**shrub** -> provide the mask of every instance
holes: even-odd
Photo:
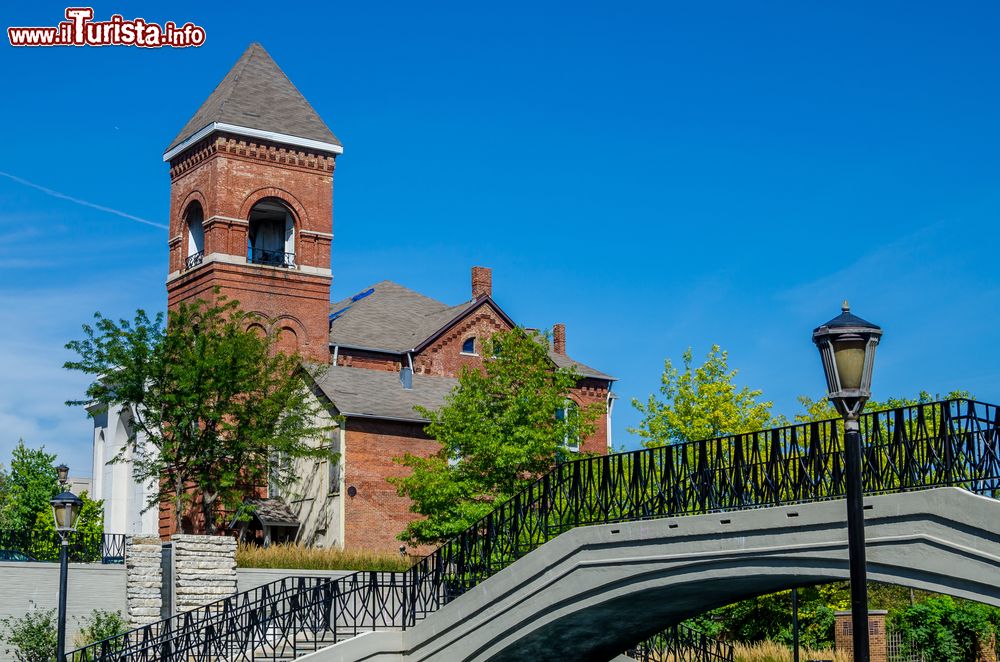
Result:
[[[0,639],[9,646],[4,652],[8,655],[13,655],[18,662],[50,662],[55,658],[57,643],[57,626],[55,620],[55,610],[36,610],[16,619],[12,617],[0,619]]]
[[[127,621],[123,617],[120,611],[113,611],[93,610],[90,615],[82,620],[81,628],[74,640],[76,647],[81,648],[100,641],[116,636],[125,632],[129,629]]]
[[[891,616],[890,626],[902,633],[915,649],[921,651],[926,662],[975,662],[981,641],[987,640],[993,629],[990,621],[995,618],[995,610],[984,605],[963,600],[956,600],[948,596],[935,596],[927,599]]]
[[[338,549],[308,547],[296,544],[275,544],[266,548],[250,544],[240,543],[236,553],[237,566],[243,568],[273,568],[288,569],[404,571],[411,567],[412,561],[411,557],[392,554],[379,554],[364,552],[346,552]]]

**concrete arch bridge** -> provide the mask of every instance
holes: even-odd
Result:
[[[72,660],[247,660],[307,657],[314,660],[497,660],[552,659],[606,660],[668,625],[717,606],[763,593],[848,577],[844,507],[844,458],[838,421],[825,421],[564,463],[405,573],[359,573],[337,580],[290,581],[284,588],[246,593],[73,653]],[[869,575],[873,579],[1000,604],[1000,408],[971,400],[952,400],[866,414],[861,420]]]

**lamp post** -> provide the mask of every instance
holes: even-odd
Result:
[[[851,588],[853,655],[854,662],[869,662],[868,611],[863,503],[862,453],[859,422],[859,417],[870,395],[870,387],[875,350],[882,334],[881,328],[854,315],[845,300],[840,315],[814,330],[812,337],[820,352],[828,388],[828,397],[844,420],[846,491],[849,560]]]
[[[56,530],[61,537],[58,621],[57,652],[56,662],[65,662],[65,644],[68,566],[68,534],[74,531],[83,501],[66,489],[68,470],[66,465],[62,464],[57,467],[61,492],[50,501],[52,507]]]

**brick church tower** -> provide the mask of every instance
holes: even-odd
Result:
[[[170,164],[171,200],[169,247],[168,306],[210,296],[216,286],[229,298],[239,300],[246,311],[259,314],[264,332],[276,334],[279,348],[298,349],[306,359],[329,362],[330,248],[332,237],[332,192],[335,158],[342,153],[341,143],[260,45],[252,44],[175,138],[162,157]]]

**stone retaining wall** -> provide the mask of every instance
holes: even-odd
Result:
[[[172,536],[174,560],[175,588],[175,607],[178,612],[189,610],[222,599],[235,593],[237,589],[236,560],[235,561],[236,543],[234,538],[226,536],[208,536],[176,534]]]
[[[161,584],[162,580],[161,559],[161,542],[157,536],[128,538],[126,545],[126,596],[128,620],[133,627],[156,622],[161,618]]]

